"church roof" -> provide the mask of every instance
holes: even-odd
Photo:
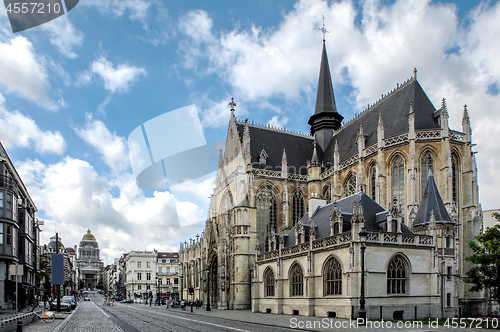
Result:
[[[313,212],[312,217],[316,226],[316,238],[318,239],[330,236],[331,232],[330,223],[330,216],[333,212],[335,208],[336,203],[337,209],[341,211],[343,219],[343,227],[342,231],[346,232],[351,230],[351,219],[353,211],[353,203],[361,204],[363,208],[364,224],[365,229],[369,231],[385,231],[378,223],[387,220],[387,211],[363,192],[359,192],[326,205],[318,208]],[[295,227],[293,227],[285,238],[285,246],[290,246],[295,245]],[[311,221],[310,215],[308,211],[301,220],[307,231]],[[412,233],[403,223],[401,229],[403,233]]]
[[[440,128],[439,124],[435,115],[436,110],[419,83],[416,79],[412,78],[406,83],[399,87],[375,105],[343,126],[333,137],[325,151],[325,162],[333,162],[333,157],[335,145],[335,141],[338,141],[340,161],[343,161],[358,153],[357,140],[357,133],[361,124],[366,138],[365,146],[368,147],[377,142],[377,131],[379,114],[381,115],[384,127],[384,138],[395,136],[409,131],[408,117],[409,111],[409,104],[412,100],[415,116],[415,130],[432,129],[436,129]]]
[[[89,228],[87,232],[82,238],[82,240],[87,240],[96,241],[96,239],[94,235],[92,234],[90,229]]]
[[[306,166],[313,153],[313,137],[293,133],[281,130],[249,124],[251,160],[253,168],[269,168],[275,170],[281,170],[283,149],[286,149],[287,159],[287,163],[289,167],[289,172],[297,174],[307,174]],[[266,161],[266,165],[259,164],[259,155],[264,148],[268,157]],[[244,123],[238,121],[237,126],[240,138],[243,138]]]
[[[434,213],[435,221],[439,223],[440,222],[446,222],[453,223],[453,222],[447,211],[446,207],[444,205],[436,185],[434,179],[432,172],[429,172],[427,183],[425,190],[413,223],[414,226],[426,223],[430,221],[432,213]]]

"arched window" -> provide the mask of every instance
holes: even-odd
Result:
[[[406,262],[402,256],[398,255],[393,258],[389,264],[387,272],[387,294],[407,294],[408,275],[408,271]]]
[[[344,192],[345,192],[345,196],[349,196],[355,193],[356,193],[356,179],[354,175],[352,174],[351,173],[347,179],[346,178]]]
[[[342,294],[342,270],[341,266],[339,262],[335,257],[331,257],[326,264],[323,274],[324,286],[324,295],[338,295]]]
[[[420,171],[421,177],[421,199],[423,196],[423,194],[425,190],[427,182],[427,179],[429,171],[434,171],[433,168],[433,159],[431,154],[427,150],[423,155],[421,159],[421,173]]]
[[[401,156],[397,156],[394,160],[392,164],[392,190],[393,198],[397,198],[397,205],[403,209],[405,205],[405,194],[404,171],[404,161]]]
[[[293,227],[304,215],[304,201],[303,196],[301,190],[298,190],[294,193],[293,198],[293,217],[292,222],[293,220]]]
[[[274,296],[275,294],[275,290],[274,286],[275,284],[275,280],[273,271],[269,268],[264,272],[264,278],[265,294],[266,298],[268,296]]]
[[[370,169],[369,175],[370,183],[369,193],[370,197],[374,200],[376,199],[376,167],[374,164]]]
[[[325,190],[323,195],[323,199],[327,201],[325,202],[328,204],[332,202],[331,187],[331,186],[332,185],[328,184]]]
[[[257,199],[256,203],[257,209],[257,229],[258,237],[260,240],[260,245],[263,250],[268,251],[268,235],[271,229],[275,232],[277,231],[277,204],[276,199],[270,187],[264,186],[257,195]]]
[[[303,294],[303,274],[302,269],[299,264],[295,264],[291,270],[290,274],[291,286],[291,295],[294,296],[302,296]]]
[[[459,172],[458,165],[458,158],[456,154],[452,153],[451,163],[452,181],[452,201],[457,203],[458,205],[458,195],[459,191],[458,187],[459,183],[458,172]]]

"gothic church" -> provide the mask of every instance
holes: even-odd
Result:
[[[448,113],[445,99],[438,110],[434,107],[419,83],[415,74],[349,121],[344,121],[336,106],[324,40],[315,109],[309,120],[310,135],[238,120],[232,103],[225,152],[220,154],[217,176],[204,231],[201,236],[181,244],[180,253],[183,275],[183,297],[187,298],[189,288],[194,288],[194,296],[220,309],[251,309],[258,312],[326,317],[357,318],[361,286],[361,247],[365,248],[364,275],[367,319],[455,317],[460,309],[470,313],[479,312],[484,304],[482,294],[470,292],[463,279],[468,266],[464,258],[472,254],[466,243],[481,232],[482,213],[478,198],[477,172],[468,111],[464,105],[461,132],[448,128]]]

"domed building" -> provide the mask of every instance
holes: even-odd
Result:
[[[90,229],[88,229],[87,233],[83,236],[78,249],[78,258],[77,263],[79,271],[79,277],[84,288],[96,288],[100,279],[100,273],[104,266],[103,262],[100,259],[100,250],[98,244],[94,235],[92,234]]]

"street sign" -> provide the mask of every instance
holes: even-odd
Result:
[[[51,269],[52,285],[63,285],[64,283],[64,258],[63,254],[52,254],[51,257]]]
[[[12,264],[11,266],[10,264],[9,274],[12,275],[24,275],[23,265],[17,265],[17,274],[16,271],[16,265]]]

